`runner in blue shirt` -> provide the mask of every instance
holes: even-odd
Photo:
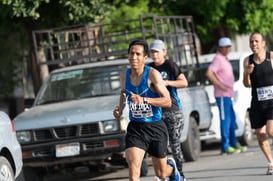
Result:
[[[129,168],[129,175],[130,181],[140,181],[140,171],[143,159],[146,152],[152,156],[152,160],[156,176],[162,179],[169,177],[170,181],[181,181],[180,175],[176,167],[176,164],[173,158],[167,158],[168,129],[162,120],[162,112],[161,107],[171,107],[171,102],[169,93],[163,82],[163,80],[159,72],[153,68],[144,65],[148,57],[149,50],[147,43],[142,40],[135,40],[130,43],[128,50],[128,59],[131,67],[120,74],[121,86],[120,104],[115,109],[113,113],[116,119],[121,117],[125,104],[128,104],[130,121],[127,128],[126,139],[126,148],[125,152],[126,158]]]

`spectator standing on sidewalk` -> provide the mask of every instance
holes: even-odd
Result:
[[[231,42],[230,38],[226,37],[221,37],[218,42],[218,51],[215,56],[212,62],[209,66],[206,75],[211,82],[213,83],[214,87],[214,94],[218,108],[220,117],[221,146],[221,154],[227,154],[238,153],[246,150],[246,147],[242,147],[238,142],[235,134],[236,126],[236,116],[233,108],[233,104],[232,99],[234,96],[234,92],[233,88],[234,84],[234,78],[233,69],[231,64],[228,58],[228,54],[230,53],[231,49]]]
[[[184,126],[184,116],[182,110],[182,106],[179,98],[177,92],[177,88],[188,87],[188,82],[178,65],[172,60],[166,59],[167,53],[167,49],[165,43],[161,40],[154,40],[150,45],[150,57],[152,58],[153,62],[148,65],[158,70],[162,76],[164,84],[167,88],[170,94],[172,105],[171,107],[166,107],[162,108],[163,116],[163,120],[167,126],[169,135],[169,142],[172,152],[174,158],[178,169],[182,178],[185,178],[183,171],[183,161],[184,161],[182,152],[181,148],[181,144],[179,140]]]
[[[250,111],[250,119],[252,128],[255,129],[259,145],[265,156],[268,162],[267,172],[268,176],[273,174],[273,159],[271,151],[271,147],[267,135],[269,135],[272,139],[273,135],[273,51],[266,51],[266,43],[262,34],[257,32],[251,34],[249,41],[249,46],[253,53],[249,56],[245,58],[244,63],[244,77],[243,82],[246,87],[252,87],[252,95]]]

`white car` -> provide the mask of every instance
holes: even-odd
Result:
[[[243,82],[243,64],[244,58],[251,54],[251,52],[230,52],[228,56],[231,62],[233,69],[235,80],[234,89],[235,93],[235,97],[233,99],[233,105],[236,115],[236,121],[237,125],[236,132],[236,136],[242,145],[248,145],[253,138],[253,130],[251,129],[249,117],[249,110],[251,98],[251,89],[244,87]],[[212,115],[213,113],[212,124],[210,130],[214,138],[221,140],[220,128],[219,113],[218,109],[214,95],[214,89],[212,84],[205,75],[207,68],[213,59],[216,54],[207,54],[200,56],[199,60],[202,74],[204,75],[202,82],[205,86],[205,88],[209,96],[211,107]]]
[[[17,140],[15,131],[13,123],[9,117],[5,112],[0,111],[0,181],[13,181],[18,177],[20,172],[21,172],[22,166],[22,154],[20,145],[18,141]]]

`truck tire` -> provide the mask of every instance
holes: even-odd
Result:
[[[0,157],[0,180],[3,181],[1,180],[6,181],[13,181],[15,180],[14,175],[13,169],[12,168],[9,162],[5,157],[1,156]]]
[[[253,131],[251,127],[250,119],[249,116],[249,112],[247,111],[245,118],[244,132],[242,136],[240,138],[239,136],[239,141],[241,145],[245,146],[249,146],[252,141],[254,136]]]
[[[189,128],[187,139],[181,144],[182,148],[182,150],[185,161],[195,161],[199,158],[201,150],[201,145],[199,128],[198,125],[193,117],[190,117]]]
[[[43,180],[43,178],[45,174],[45,170],[43,168],[37,167],[23,167],[23,172],[25,181],[39,181]]]

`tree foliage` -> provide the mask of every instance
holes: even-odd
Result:
[[[258,31],[265,35],[269,33],[272,28],[273,21],[272,17],[273,13],[273,5],[272,0],[225,0],[218,1],[212,0],[184,0],[182,1],[176,1],[174,6],[174,2],[170,2],[166,7],[168,7],[170,12],[176,14],[193,15],[195,22],[197,31],[203,43],[203,48],[205,44],[206,45],[212,44],[217,41],[220,36],[229,36],[233,37],[238,34],[248,34],[251,32]]]
[[[18,69],[18,64],[20,67],[21,63],[19,60],[23,60],[22,59],[24,53],[23,50],[24,44],[26,41],[24,37],[22,34],[21,27],[15,24],[11,24],[6,21],[1,21],[0,24],[0,42],[1,46],[0,51],[0,60],[1,64],[0,71],[0,81],[1,79],[0,88],[0,95],[2,95],[7,96],[12,94],[15,86],[17,86],[20,81],[22,77],[22,75],[17,71]],[[11,36],[6,36],[9,35]]]
[[[108,12],[112,9],[111,5],[105,2],[105,0],[2,0],[2,4],[4,8],[0,8],[2,9],[7,8],[11,11],[9,15],[14,17],[21,18],[30,18],[36,21],[41,22],[41,25],[49,25],[47,26],[57,25],[54,23],[58,23],[59,27],[61,25],[75,23],[85,23],[90,21],[95,22],[101,20],[103,16],[107,16]]]
[[[14,78],[16,70],[22,64],[17,64],[14,66],[16,62],[22,63],[22,57],[20,56],[15,57],[15,55],[20,55],[20,52],[31,52],[32,48],[32,31],[37,29],[46,28],[58,27],[66,25],[79,24],[90,22],[97,22],[102,20],[104,16],[108,15],[112,8],[110,4],[105,3],[105,0],[0,0],[0,7],[1,15],[0,13],[1,27],[0,39],[3,45],[0,51],[0,54],[2,66],[0,68],[1,72],[0,76],[1,80],[0,89],[1,87],[0,95],[3,93],[7,94],[11,93],[15,84],[19,81]],[[36,68],[33,64],[33,60],[28,60],[32,74]],[[39,86],[36,82],[34,85],[35,93]],[[28,41],[19,41],[17,38],[25,39]],[[20,45],[24,43],[24,46],[17,47]],[[33,57],[30,53],[29,58]],[[14,76],[10,76],[12,73]]]
[[[24,38],[29,36],[28,43],[30,44],[23,46],[26,48],[31,48],[31,31],[36,29],[58,27],[66,25],[79,24],[90,22],[94,23],[103,21],[109,23],[126,19],[134,19],[138,18],[139,14],[176,15],[192,15],[194,19],[196,30],[202,44],[203,53],[210,52],[220,36],[228,36],[233,37],[238,34],[248,34],[251,32],[258,31],[270,38],[272,37],[273,11],[273,5],[272,0],[223,0],[219,1],[211,0],[171,0],[167,1],[161,0],[0,0],[0,10],[1,30],[0,37],[5,47],[0,52],[1,57],[13,57],[6,54],[15,55],[19,53],[22,47],[15,46],[11,49],[9,44],[16,44],[17,39],[8,37],[7,34],[12,34],[19,38],[21,34]],[[7,65],[16,58],[14,57],[9,59],[5,58]],[[27,41],[20,41],[22,43]],[[4,68],[6,65],[2,65]]]
[[[237,34],[244,34],[255,31],[258,31],[264,34],[270,32],[273,21],[272,17],[273,7],[272,0],[223,0],[219,1],[211,0],[182,0],[184,1],[173,0],[168,1],[158,0],[79,0],[2,0],[2,9],[0,4],[0,9],[3,14],[27,19],[31,18],[39,23],[39,27],[48,27],[59,26],[78,23],[97,22],[103,19],[107,22],[118,21],[125,19],[132,19],[137,18],[140,13],[151,13],[165,15],[193,15],[197,31],[204,44],[214,42],[220,35],[233,36]]]
[[[117,0],[113,2],[113,6],[116,8],[111,11],[110,15],[105,17],[104,22],[111,23],[111,22],[120,21],[123,19],[127,20],[134,19],[138,18],[139,14],[144,13],[144,14],[149,12],[149,10],[148,6],[149,0],[143,0],[127,1]]]

